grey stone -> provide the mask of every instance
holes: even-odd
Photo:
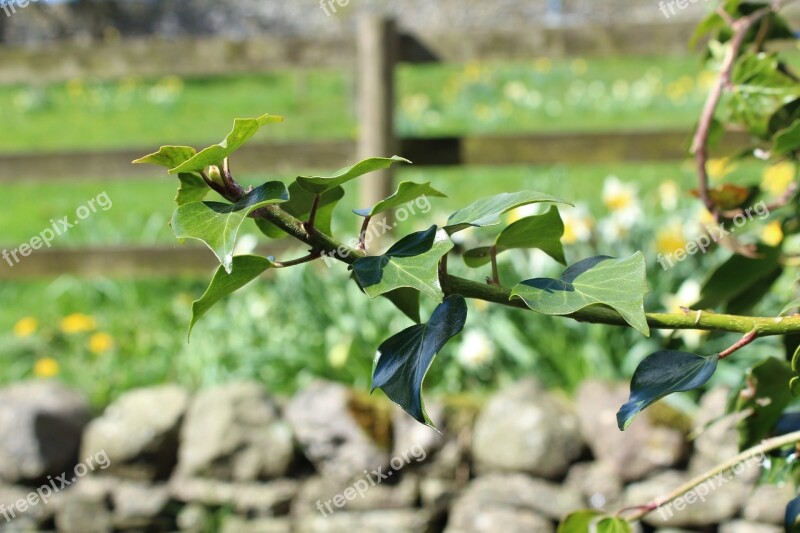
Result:
[[[337,512],[331,515],[312,514],[301,517],[295,522],[295,533],[351,533],[355,532],[374,533],[432,533],[432,517],[424,511],[418,510],[387,510],[356,513],[346,512]]]
[[[717,478],[713,478],[669,504],[663,505],[645,517],[644,521],[655,527],[697,527],[708,526],[724,522],[736,516],[739,512],[752,488],[753,479],[744,476],[737,476],[724,483]],[[644,481],[630,485],[625,489],[624,502],[626,507],[642,505],[671,492],[689,480],[691,476],[688,472],[666,471],[655,475]]]
[[[437,511],[447,510],[459,492],[459,485],[455,482],[451,480],[426,477],[420,480],[420,499],[423,507]]]
[[[573,465],[570,469],[565,480],[564,485],[582,494],[591,507],[597,509],[612,510],[620,502],[623,489],[623,483],[614,466],[604,462],[587,462]]]
[[[35,505],[23,504],[23,508],[17,505],[21,500],[26,500],[30,494],[34,493],[35,489],[28,487],[17,486],[0,484],[0,511],[0,524],[18,524],[14,527],[19,527],[32,521],[35,523],[42,523],[52,518],[54,510],[54,506],[50,504],[57,495],[48,496],[43,490],[42,494],[47,500],[38,499]]]
[[[59,501],[55,517],[55,523],[57,530],[61,533],[104,533],[113,531],[113,520],[112,515],[104,500],[93,497],[83,493],[74,492],[68,494]]]
[[[544,477],[553,478],[563,475],[572,461],[580,455],[583,445],[576,415],[566,403],[545,390],[532,380],[524,380],[494,395],[476,421],[472,446],[472,452],[478,472],[525,472]]]
[[[444,533],[493,533],[501,531],[505,533],[551,533],[555,531],[551,521],[527,509],[515,509],[511,507],[492,507],[467,510],[456,506],[451,513],[450,519]]]
[[[180,531],[191,533],[203,533],[208,530],[208,525],[212,517],[210,511],[203,505],[194,503],[190,503],[182,508],[177,515],[176,522]]]
[[[568,513],[585,508],[585,502],[579,493],[571,489],[523,474],[491,474],[478,477],[470,483],[454,505],[451,516],[455,523],[472,523],[479,521],[479,517],[473,515],[481,513],[489,509],[507,509],[523,511],[558,521]]]
[[[735,520],[721,525],[717,533],[783,533],[784,528],[769,524],[765,524],[750,522],[742,520]]]
[[[191,404],[181,431],[178,471],[180,476],[193,477],[207,477],[229,481],[251,481],[273,479],[285,474],[292,462],[294,455],[294,446],[291,429],[281,420],[277,404],[266,393],[261,386],[255,383],[244,382],[227,385],[200,392]]]
[[[348,484],[349,480],[362,475],[364,470],[371,471],[379,467],[387,468],[390,457],[388,453],[377,445],[358,423],[350,407],[350,392],[343,386],[338,384],[318,381],[294,396],[287,407],[286,416],[306,456],[323,476]]]
[[[393,438],[392,457],[402,457],[411,454],[419,454],[422,449],[428,458],[432,458],[444,445],[447,441],[446,437],[432,428],[421,424],[400,409],[395,409],[392,416]],[[445,431],[440,421],[444,421],[444,410],[441,405],[433,401],[427,401],[426,406],[427,415],[436,423],[440,430]]]
[[[311,478],[303,484],[293,504],[293,513],[297,516],[319,513],[318,502],[327,513],[325,505],[329,505],[331,510],[338,512],[351,512],[410,508],[414,507],[419,497],[419,480],[413,476],[404,476],[400,482],[395,485],[380,483],[373,485],[369,479],[376,480],[374,475],[368,479],[366,475],[350,485],[345,486],[329,478],[317,477]],[[345,505],[340,508],[335,507],[332,501],[336,495],[342,495],[346,500]]]
[[[0,390],[0,478],[13,483],[39,480],[49,475],[55,476],[71,470],[75,465],[80,445],[81,435],[90,418],[88,405],[84,397],[55,381],[29,381],[12,385]]]
[[[760,522],[768,524],[783,525],[785,512],[787,503],[796,497],[796,492],[788,482],[780,486],[774,485],[759,485],[748,497],[742,515],[746,520],[753,522]]]
[[[725,416],[730,392],[727,388],[715,388],[705,394],[701,399],[693,425],[693,432],[696,436],[693,442],[694,450],[690,463],[690,470],[694,473],[700,473],[735,456],[739,453],[738,445],[739,435],[736,428],[737,418],[732,416]]]
[[[116,484],[112,489],[113,518],[115,526],[122,529],[143,528],[153,523],[155,518],[165,510],[170,500],[169,487],[165,484],[154,485],[147,483],[131,481],[123,481]]]
[[[620,406],[627,402],[630,388],[627,384],[611,385],[595,380],[589,380],[582,383],[576,395],[577,409],[582,434],[596,459],[612,466],[619,476],[626,481],[637,480],[656,470],[677,465],[685,456],[687,448],[685,436],[678,430],[653,424],[650,417],[650,412],[646,410],[640,414],[624,433],[618,430],[616,414]]]
[[[110,461],[108,473],[142,480],[165,479],[175,466],[178,443],[177,438],[180,423],[188,407],[189,395],[182,387],[174,385],[163,385],[157,387],[134,390],[121,396],[106,409],[102,416],[92,421],[85,432],[82,448],[84,457],[104,450]]]
[[[188,503],[198,503],[210,506],[228,506],[241,513],[251,513],[264,516],[270,516],[284,514],[289,510],[290,504],[298,492],[299,488],[298,482],[290,479],[280,479],[262,483],[244,482],[235,483],[199,478],[180,478],[176,477],[170,480],[170,493],[173,499]]]

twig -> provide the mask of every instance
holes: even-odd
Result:
[[[498,266],[497,261],[497,251],[496,246],[492,246],[490,250],[491,259],[492,275],[492,283],[496,285],[500,285],[499,276]]]
[[[311,262],[321,257],[321,251],[312,250],[308,255],[294,260],[283,262],[273,262],[273,268],[286,268],[306,263]]]
[[[244,189],[234,180],[232,175],[230,171],[229,163],[229,159],[225,158],[223,161],[223,165],[221,171],[221,175],[227,189],[238,197],[242,197],[245,193]]]
[[[205,171],[200,171],[199,173],[207,185],[213,190],[225,198],[230,200],[226,190],[216,182],[209,178]]]
[[[646,505],[620,510],[618,515],[634,509],[638,511],[625,518],[631,523],[640,520],[661,506],[669,503],[706,481],[722,473],[751,458],[765,456],[767,452],[800,442],[800,431],[762,441],[762,443],[742,452],[729,460],[690,480],[668,494],[654,499]]]
[[[755,341],[758,337],[758,332],[754,330],[744,335],[739,341],[727,349],[722,351],[719,355],[719,359],[721,360],[731,355],[740,349],[750,344]]]
[[[306,225],[309,231],[313,231],[315,229],[314,226],[319,205],[321,196],[320,194],[315,194],[314,198]]]
[[[369,226],[371,220],[371,216],[366,216],[362,224],[359,234],[358,249],[365,253],[366,249],[366,245],[365,242],[366,236]]]

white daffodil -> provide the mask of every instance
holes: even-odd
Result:
[[[469,330],[464,336],[457,353],[457,359],[462,366],[469,369],[474,369],[482,366],[490,362],[495,357],[495,349],[490,340],[483,332],[476,330]]]

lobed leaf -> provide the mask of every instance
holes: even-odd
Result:
[[[500,216],[510,210],[530,204],[547,202],[571,205],[567,202],[544,193],[533,191],[522,191],[515,193],[504,193],[477,201],[465,208],[451,215],[445,228],[450,235],[469,227],[482,227],[495,225],[501,223]]]
[[[193,173],[182,173],[177,176],[181,182],[175,198],[175,202],[178,207],[190,203],[199,202],[205,199],[210,189],[206,183],[200,175]]]
[[[266,124],[283,122],[283,118],[275,115],[266,114],[257,118],[235,119],[233,129],[222,142],[211,146],[203,150],[186,160],[170,169],[170,174],[177,174],[183,172],[190,172],[201,171],[211,165],[222,165],[223,161],[247,142]]]
[[[344,184],[363,175],[379,170],[388,168],[394,163],[399,162],[412,163],[408,160],[398,156],[394,156],[390,158],[370,158],[362,161],[353,166],[342,169],[331,176],[326,177],[316,176],[304,176],[298,177],[296,181],[300,187],[313,194],[321,194],[333,188]]]
[[[391,399],[419,422],[434,427],[425,410],[422,395],[422,385],[426,374],[434,358],[447,342],[462,331],[467,317],[467,306],[463,297],[451,294],[434,311],[427,323],[414,325],[393,336],[380,345],[375,357],[373,370],[372,391],[379,388]]]
[[[162,146],[158,151],[133,161],[132,164],[151,164],[165,167],[169,169],[175,168],[193,157],[197,153],[194,148],[186,146]]]
[[[644,256],[640,251],[627,259],[617,259],[601,256],[584,260],[566,269],[559,279],[539,278],[523,281],[512,290],[512,298],[521,298],[531,310],[550,315],[569,315],[591,305],[604,305],[610,307],[619,313],[625,321],[644,335],[649,336],[649,329],[644,310],[644,296],[650,291],[646,279],[646,268]]]
[[[221,265],[217,270],[210,284],[201,298],[194,302],[192,308],[193,314],[189,329],[189,335],[197,322],[220,300],[243,287],[274,266],[270,260],[263,257],[251,255],[233,257],[232,264],[232,270],[229,274]]]
[[[409,287],[419,291],[441,302],[444,295],[441,288],[438,270],[439,262],[454,246],[447,233],[434,225],[428,230],[411,234],[400,240],[383,255],[360,258],[353,263],[352,267],[356,280],[368,295],[373,298],[402,287]]]
[[[566,265],[563,247],[560,240],[564,233],[564,226],[557,207],[553,206],[544,214],[524,218],[513,223],[503,230],[496,239],[494,244],[497,254],[512,249],[539,249],[560,263]],[[476,268],[487,264],[491,259],[491,247],[482,247],[467,251],[464,255],[464,260],[468,267]]]
[[[393,209],[400,207],[423,196],[430,197],[446,197],[446,195],[431,187],[429,183],[419,184],[411,182],[402,182],[395,193],[391,196],[381,201],[371,208],[354,210],[353,212],[358,215],[364,217],[372,217]]]
[[[693,390],[705,384],[715,372],[719,358],[718,354],[706,357],[684,352],[669,350],[663,350],[654,353],[645,358],[639,365],[634,373],[631,384],[629,401],[621,407],[617,415],[618,428],[624,431],[641,411],[668,394]]]
[[[268,182],[252,191],[234,205],[216,202],[198,202],[186,204],[178,208],[173,215],[172,228],[177,238],[190,238],[202,241],[214,252],[227,272],[231,274],[232,268],[233,250],[238,232],[243,222],[254,210],[267,205],[285,202],[289,199],[287,189],[282,182]]]

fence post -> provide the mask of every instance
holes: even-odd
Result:
[[[394,123],[395,89],[394,72],[398,57],[399,41],[394,20],[381,15],[367,14],[360,19],[358,33],[358,104],[359,124],[358,159],[378,156],[387,157],[395,155],[399,145],[395,136]],[[359,207],[368,207],[391,195],[393,191],[393,176],[390,168],[368,176],[361,182],[359,198]]]

